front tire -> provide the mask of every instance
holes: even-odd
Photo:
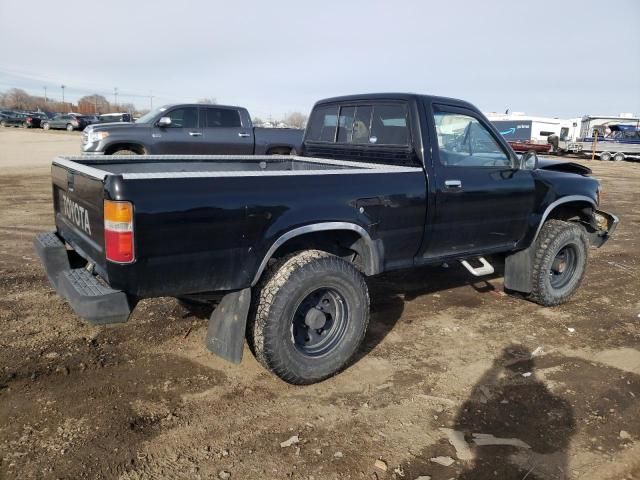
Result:
[[[367,286],[361,273],[349,262],[323,251],[308,250],[289,255],[281,259],[265,272],[253,295],[253,302],[247,333],[249,346],[260,363],[285,381],[292,384],[309,384],[321,381],[335,374],[347,366],[363,340],[369,320],[369,298]]]
[[[580,285],[585,273],[588,257],[589,242],[585,231],[579,224],[557,220],[549,220],[543,226],[537,240],[534,260],[532,285],[533,289],[528,298],[537,303],[544,306],[552,306],[564,303],[572,296]]]
[[[613,157],[612,157],[611,153],[607,152],[602,152],[600,155],[600,160],[604,161],[608,161],[612,160]]]

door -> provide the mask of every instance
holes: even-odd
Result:
[[[431,257],[480,253],[509,249],[525,235],[528,225],[528,219],[534,203],[534,182],[531,171],[517,168],[517,159],[498,138],[496,132],[490,128],[484,119],[474,111],[457,107],[440,105],[433,108],[434,132],[433,158],[435,199],[434,212],[427,227],[424,257]]]
[[[198,107],[192,107],[179,107],[164,113],[163,117],[169,117],[171,120],[171,124],[167,126],[161,126],[155,125],[152,130],[153,144],[153,154],[175,154],[192,155],[203,154],[203,135],[202,130],[198,126]]]
[[[57,115],[50,123],[50,127],[59,129],[60,128],[66,128],[66,124],[69,117],[68,115]]]
[[[212,107],[200,107],[200,114],[201,124],[203,131],[203,153],[210,154],[241,155],[252,155],[254,152],[254,135],[253,128],[249,125],[243,126],[240,115],[237,109],[230,108]]]

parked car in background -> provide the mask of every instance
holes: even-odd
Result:
[[[27,114],[22,112],[10,111],[3,111],[5,117],[0,120],[0,125],[3,127],[8,127],[12,126],[14,127],[25,126],[26,122]]]
[[[90,117],[74,114],[60,114],[51,119],[45,121],[42,126],[44,130],[55,129],[65,129],[68,131],[78,130],[82,131],[86,127],[92,123]]]
[[[119,154],[213,154],[246,155],[275,154],[288,155],[292,153],[300,152],[304,130],[294,129],[271,129],[254,127],[246,108],[232,106],[193,104],[180,104],[160,107],[139,118],[135,123],[114,123],[92,125],[83,132],[81,152],[88,154],[104,155]]]
[[[132,122],[132,118],[131,114],[127,113],[110,113],[106,114],[102,114],[97,117],[99,123],[105,123],[126,122]]]
[[[43,122],[48,120],[50,118],[42,112],[33,112],[27,114],[23,127],[28,128],[40,128]]]

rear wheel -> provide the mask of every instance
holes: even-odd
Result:
[[[26,122],[23,122],[21,126],[26,129],[30,127],[29,126]]]
[[[613,157],[613,160],[616,161],[622,161],[625,159],[625,155],[621,152],[617,152]]]
[[[345,367],[358,349],[365,335],[369,317],[369,299],[367,287],[361,274],[351,263],[323,251],[307,250],[284,257],[267,270],[253,295],[254,299],[247,332],[249,345],[261,364],[287,382],[294,384],[311,384],[330,377]]]
[[[580,285],[586,269],[589,244],[585,231],[579,224],[557,220],[549,220],[543,225],[536,243],[532,283],[533,289],[529,296],[531,300],[544,306],[553,306],[566,302],[575,292]]]
[[[600,160],[605,161],[609,161],[613,158],[612,157],[611,153],[607,152],[602,152],[600,155]]]
[[[49,123],[47,122],[45,122],[42,127],[45,130],[50,130],[50,128],[51,128]]]
[[[2,120],[1,122],[0,120],[0,126],[4,127],[3,128],[7,126],[6,121]]]
[[[70,132],[74,130],[74,128],[72,124],[67,124],[66,126],[66,130]]]

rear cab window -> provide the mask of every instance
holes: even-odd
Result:
[[[313,142],[323,142],[343,145],[347,144],[410,147],[410,139],[407,104],[401,103],[374,103],[369,104],[345,105],[335,105],[319,106],[313,111],[309,124],[306,140]]]

